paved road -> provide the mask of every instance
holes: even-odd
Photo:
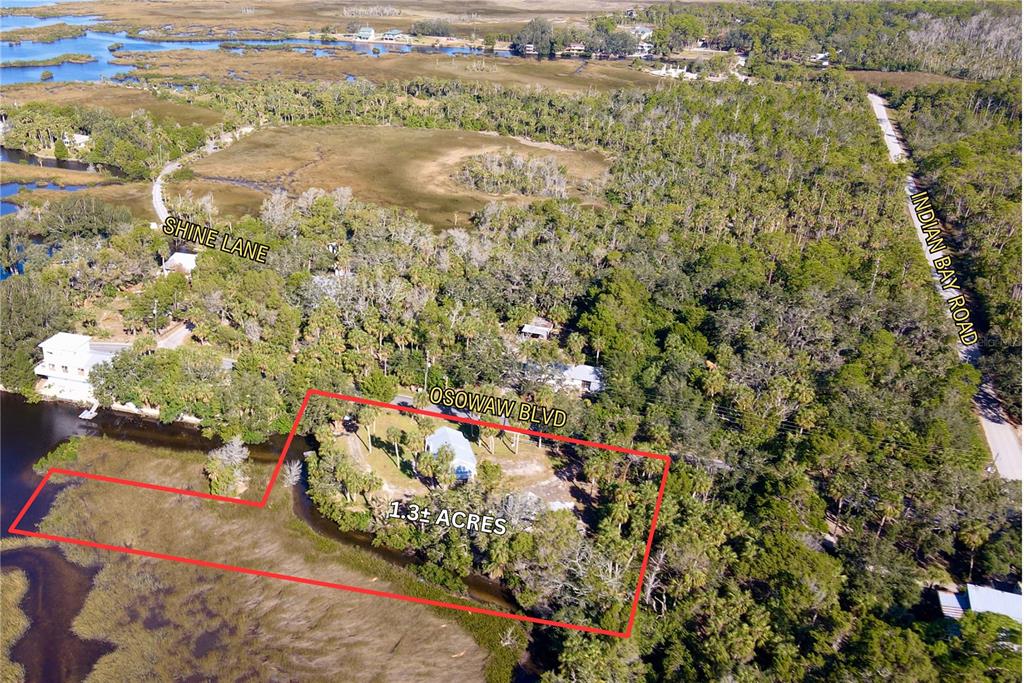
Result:
[[[975,398],[975,408],[992,455],[996,469],[1004,479],[1021,480],[1022,447],[1019,429],[1010,422],[996,400],[990,386],[986,382]],[[877,95],[868,94],[871,105],[883,133],[883,137],[891,159],[894,163],[906,159],[909,155],[901,137],[889,117],[885,100]],[[919,241],[931,268],[933,281],[939,294],[947,301],[955,294],[953,290],[943,289],[933,261],[945,255],[945,251],[931,253],[926,243],[926,238],[909,197],[917,192],[919,186],[914,176],[908,175],[905,188],[908,197],[907,202]],[[977,364],[979,350],[976,344],[967,347],[957,341],[957,350],[964,361]]]
[[[186,322],[179,322],[157,337],[156,348],[176,349],[189,339],[192,330],[194,326]]]

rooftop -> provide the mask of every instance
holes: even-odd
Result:
[[[1021,623],[1022,619],[1022,595],[998,590],[994,588],[967,584],[967,592],[970,609],[980,612],[993,612],[1007,616]]]
[[[197,255],[183,252],[174,252],[164,263],[164,270],[181,270],[187,274],[194,270],[196,266]]]
[[[476,473],[477,460],[470,443],[462,433],[452,427],[440,427],[430,436],[426,440],[427,447],[430,452],[436,454],[441,447],[448,446],[453,452],[452,468],[460,478],[467,479]]]
[[[62,332],[59,332],[40,343],[37,345],[45,351],[54,352],[74,352],[79,351],[88,346],[91,338],[86,335]]]

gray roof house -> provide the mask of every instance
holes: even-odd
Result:
[[[955,619],[960,619],[965,611],[969,609],[978,612],[991,612],[1001,614],[1022,623],[1022,598],[1020,594],[1002,591],[989,587],[967,584],[967,592],[954,593],[942,590],[937,592],[939,605],[944,616]]]
[[[434,455],[444,446],[448,446],[454,455],[451,467],[460,481],[465,481],[475,477],[477,466],[477,459],[470,443],[461,432],[450,427],[440,427],[430,436],[426,440],[427,449]]]

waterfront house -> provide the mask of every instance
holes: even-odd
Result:
[[[440,427],[430,436],[426,440],[426,447],[429,452],[436,455],[442,447],[448,447],[454,455],[451,467],[459,481],[467,481],[475,476],[477,467],[477,459],[470,443],[460,431],[450,427]]]
[[[562,56],[569,56],[569,57],[582,55],[586,51],[586,47],[584,43],[575,42],[569,44],[562,52]]]
[[[410,41],[410,36],[397,29],[391,29],[384,32],[381,36],[381,40],[385,41],[406,42]]]
[[[373,40],[376,34],[372,27],[361,27],[356,34],[356,38],[360,40],[368,41]]]
[[[90,336],[85,335],[59,332],[37,345],[43,350],[43,359],[34,369],[35,374],[42,378],[37,390],[41,395],[72,401],[91,401],[94,397],[88,374],[95,365],[111,360],[116,354],[127,348],[129,344],[93,342]]]
[[[538,55],[538,52],[534,44],[528,43],[522,46],[522,51],[524,55]]]

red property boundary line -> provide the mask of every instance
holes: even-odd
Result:
[[[357,397],[310,389],[306,393],[261,500],[254,501],[58,468],[49,469],[8,529],[9,533],[123,553],[292,582],[480,614],[622,638],[629,638],[633,628],[671,461],[669,456],[473,419],[465,417],[444,414]],[[634,593],[627,625],[625,631],[616,631],[471,606],[416,597],[214,562],[20,529],[16,528],[53,474],[56,474],[260,508],[265,507],[309,401],[312,396],[336,399],[413,414],[497,429],[573,444],[655,459],[663,462],[663,470],[636,588]]]

